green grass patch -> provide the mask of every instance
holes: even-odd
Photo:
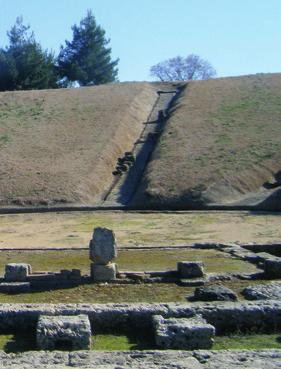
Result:
[[[129,331],[127,334],[99,334],[92,336],[91,350],[101,351],[130,350],[150,350],[156,348],[153,337],[146,335],[136,335]],[[35,332],[25,331],[20,331],[18,332],[0,333],[0,350],[4,351],[7,353],[17,353],[27,351],[34,351],[38,350],[36,342]],[[66,346],[65,350],[69,351]]]
[[[0,303],[60,303],[64,302],[81,303],[104,303],[139,302],[186,302],[186,296],[192,294],[193,288],[161,283],[162,284],[138,284],[126,285],[98,284],[82,285],[74,288],[58,289],[21,294],[0,294]],[[180,249],[162,250],[150,250],[120,250],[116,261],[120,271],[149,271],[176,270],[177,262],[187,260],[194,261],[198,260],[204,262],[206,272],[253,272],[258,271],[254,265],[231,257],[227,254],[213,250]],[[59,271],[63,269],[79,268],[83,274],[90,274],[90,262],[87,250],[78,250],[66,251],[58,250],[56,251],[0,251],[0,269],[4,275],[5,264],[20,262],[31,264],[33,271]],[[236,291],[240,292],[243,282],[232,282]]]
[[[215,339],[214,345],[212,349],[217,350],[240,349],[256,349],[254,350],[263,349],[271,349],[276,348],[281,349],[281,333],[275,333],[271,334],[235,334],[227,336],[216,336]]]
[[[125,335],[121,335],[115,334],[117,335],[109,334],[104,335],[99,333],[97,336],[93,336],[92,350],[102,350],[106,351],[123,350],[147,350],[156,349],[153,335],[136,335],[132,332],[130,332]]]
[[[199,260],[204,262],[206,272],[252,272],[257,271],[256,266],[232,257],[227,254],[214,250],[203,250],[190,248],[188,249],[154,250],[120,250],[116,260],[120,270],[140,271],[176,269],[178,261],[188,260],[193,261]],[[0,270],[4,271],[5,264],[10,263],[22,262],[31,264],[34,271],[58,271],[62,269],[67,269],[78,268],[85,274],[89,273],[90,265],[89,255],[87,250],[58,250],[54,251],[0,251]]]
[[[36,341],[35,332],[18,331],[18,332],[1,333],[0,336],[0,350],[2,350],[8,353],[16,353],[25,351],[36,350]]]
[[[91,350],[113,351],[122,350],[151,350],[156,348],[153,335],[137,335],[133,332],[127,332],[129,333],[113,334],[99,334],[92,336],[92,341]],[[249,349],[253,350],[266,349],[281,349],[281,333],[262,334],[234,334],[226,336],[216,336],[214,344],[212,348],[214,350]],[[0,334],[0,349],[8,353],[17,353],[25,351],[38,350],[36,343],[35,332],[20,331],[16,332],[5,333]]]
[[[186,296],[192,294],[194,288],[182,287],[172,284],[162,284],[132,284],[126,285],[104,284],[96,284],[82,285],[77,287],[44,291],[39,291],[30,293],[18,294],[0,294],[0,303],[85,303],[139,303],[182,302],[186,302]]]

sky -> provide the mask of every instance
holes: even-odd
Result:
[[[106,37],[110,39],[110,45],[113,59],[119,58],[119,81],[135,81],[152,80],[149,70],[152,65],[178,55],[185,56],[194,53],[209,61],[216,70],[218,77],[241,75],[258,73],[281,72],[281,0],[0,0],[0,47],[6,46],[8,41],[6,34],[15,22],[17,16],[23,16],[24,24],[29,24],[34,32],[36,40],[40,42],[44,49],[52,50],[57,54],[61,44],[72,39],[71,25],[79,23],[86,14],[87,9],[92,9],[97,23],[106,31]]]

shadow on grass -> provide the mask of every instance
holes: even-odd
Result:
[[[20,331],[16,332],[9,332],[1,333],[0,338],[0,349],[5,351],[7,353],[17,353],[25,351],[31,351],[37,350],[36,339],[35,332],[25,331]]]

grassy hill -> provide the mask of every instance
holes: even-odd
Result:
[[[155,148],[143,174],[139,172],[140,180],[131,205],[141,208],[203,208],[207,206],[220,205],[240,206],[262,204],[265,209],[281,208],[281,74],[262,74],[258,75],[216,79],[205,81],[193,81],[184,85],[169,110],[169,118],[162,124],[162,131],[155,143]],[[130,151],[140,135],[157,98],[157,89],[161,89],[164,85],[152,83],[119,83],[101,86],[73,89],[0,93],[0,206],[99,205],[114,179],[112,173],[118,157],[126,151]],[[166,89],[174,87],[166,84]],[[124,180],[124,186],[129,184]]]
[[[156,87],[148,83],[122,83],[86,88],[0,93],[0,205],[24,205],[83,204],[91,205],[99,202],[104,192],[110,185],[112,181],[112,172],[118,156],[130,149],[140,133],[156,98]]]
[[[257,203],[267,198],[271,193],[271,189],[266,189],[263,185],[269,181],[269,186],[281,180],[281,136],[281,74],[261,74],[257,75],[228,78],[222,78],[205,81],[196,81],[188,83],[178,98],[171,110],[169,119],[163,128],[163,132],[147,167],[135,197],[134,204],[141,206],[172,207],[179,208],[202,207],[211,204],[242,204]]]

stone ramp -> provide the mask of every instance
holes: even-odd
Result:
[[[159,84],[158,97],[150,114],[142,132],[139,138],[135,143],[132,151],[135,157],[135,162],[126,173],[114,179],[111,187],[106,195],[102,204],[100,205],[105,207],[112,206],[128,205],[133,196],[140,181],[151,154],[153,151],[156,143],[161,133],[163,124],[165,124],[165,120],[159,119],[159,111],[166,111],[171,103],[177,92],[177,87],[173,84],[167,83],[169,84]]]

